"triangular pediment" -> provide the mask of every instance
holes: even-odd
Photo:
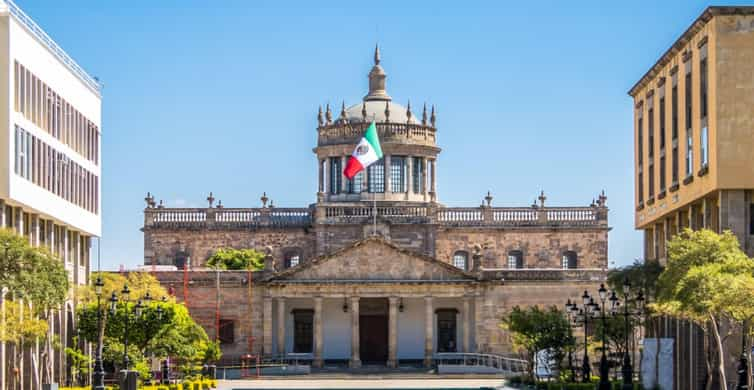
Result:
[[[338,281],[452,281],[475,280],[474,276],[451,265],[437,260],[431,257],[400,248],[381,238],[375,237],[359,241],[347,247],[327,255],[321,256],[295,267],[271,276],[270,280],[289,280],[303,281],[307,280]]]

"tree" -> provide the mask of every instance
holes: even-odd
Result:
[[[658,301],[653,307],[662,313],[687,319],[697,324],[708,335],[712,335],[714,342],[709,344],[709,348],[714,347],[714,353],[707,353],[708,359],[708,389],[712,386],[712,367],[716,364],[716,369],[721,383],[726,383],[724,339],[730,335],[723,326],[727,323],[737,323],[741,324],[754,316],[754,308],[751,304],[754,299],[754,262],[743,253],[735,236],[729,230],[720,235],[708,230],[693,231],[686,229],[668,243],[668,264],[658,280]]]
[[[5,308],[5,322],[2,333],[0,331],[0,341],[13,344],[14,346],[10,364],[2,369],[9,369],[6,373],[6,378],[9,378],[10,388],[16,388],[19,379],[15,373],[19,372],[18,364],[21,360],[24,353],[25,349],[34,345],[36,341],[45,337],[48,329],[47,322],[35,316],[33,311],[27,306],[17,301],[8,300],[4,302]],[[38,378],[33,378],[35,383],[38,383]],[[36,375],[37,371],[35,368],[34,372]]]
[[[0,229],[0,286],[7,288],[8,292],[6,298],[23,302],[23,306],[28,305],[24,312],[33,318],[33,322],[23,321],[28,324],[37,324],[37,320],[42,322],[38,324],[48,330],[46,334],[35,336],[34,340],[41,340],[44,344],[41,356],[42,364],[36,359],[36,355],[32,354],[33,378],[35,387],[41,387],[40,381],[51,382],[52,378],[52,367],[53,341],[55,337],[45,321],[52,317],[52,312],[57,309],[64,303],[69,290],[68,276],[62,262],[45,248],[41,247],[31,247],[28,238],[22,237],[7,229]],[[18,324],[7,319],[0,323],[0,333],[13,334]],[[8,342],[24,344],[26,341],[21,338],[16,338]]]
[[[264,264],[265,254],[254,249],[244,249],[220,248],[208,259],[207,264],[209,267],[223,270],[260,270],[264,268]]]
[[[154,277],[147,273],[133,272],[126,276],[112,273],[102,275],[104,285],[103,296],[108,298],[114,291],[117,296],[124,284],[128,284],[132,297],[140,297],[148,293],[157,299],[143,309],[141,316],[137,321],[134,312],[134,303],[120,303],[115,313],[111,315],[105,306],[107,302],[103,302],[103,333],[97,334],[97,302],[90,299],[94,295],[90,287],[81,294],[89,300],[78,309],[78,325],[81,336],[87,341],[96,342],[98,337],[102,339],[104,360],[119,366],[124,353],[123,348],[126,320],[129,324],[128,338],[129,342],[128,356],[135,368],[144,370],[146,366],[145,355],[153,355],[159,359],[167,356],[178,357],[188,366],[194,369],[198,365],[206,361],[208,354],[212,355],[212,344],[201,326],[195,323],[185,306],[177,303],[171,297],[164,303],[159,298],[168,295]],[[162,314],[158,315],[157,307],[162,309]],[[219,358],[218,354],[211,357]]]
[[[523,309],[517,306],[503,319],[501,326],[513,333],[513,340],[514,346],[524,351],[528,362],[529,374],[534,379],[536,371],[537,354],[543,352],[547,355],[547,361],[553,361],[559,369],[568,349],[574,347],[575,341],[569,330],[570,325],[564,313],[554,306],[547,309],[541,309],[537,306],[533,306]]]

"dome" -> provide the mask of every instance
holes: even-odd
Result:
[[[345,111],[345,117],[349,123],[353,123],[370,122],[374,120],[376,122],[383,122],[420,124],[420,117],[417,121],[417,116],[412,112],[410,118],[406,107],[391,101],[385,101],[371,100],[350,106]],[[386,117],[386,108],[389,108],[389,117]],[[340,116],[335,123],[343,122]],[[364,111],[366,111],[366,119],[364,116]]]

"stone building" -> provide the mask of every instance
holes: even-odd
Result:
[[[635,195],[635,227],[644,232],[644,256],[646,260],[663,263],[667,260],[666,243],[683,229],[709,229],[719,232],[729,230],[736,235],[743,250],[750,256],[754,255],[754,168],[750,161],[754,143],[754,117],[751,107],[754,102],[754,88],[751,65],[754,60],[754,7],[713,7],[705,10],[629,91],[634,107]],[[689,322],[667,318],[663,325],[659,336],[673,338],[676,358],[674,378],[677,389],[703,389],[706,379],[705,339],[700,329]],[[740,353],[740,337],[733,337],[729,339],[730,351],[737,351],[726,358],[729,379],[735,378],[735,369]]]
[[[566,299],[580,296],[586,288],[592,290],[607,276],[608,211],[604,194],[585,207],[550,207],[543,192],[534,204],[524,207],[495,207],[489,192],[479,207],[445,207],[440,201],[436,182],[439,154],[435,110],[424,106],[419,115],[393,101],[386,90],[386,77],[377,48],[369,78],[369,90],[362,102],[341,109],[336,118],[328,105],[319,111],[315,152],[319,175],[316,203],[302,208],[275,208],[265,194],[259,208],[225,208],[210,195],[207,208],[170,208],[158,205],[150,194],[144,212],[144,263],[179,300],[186,302],[193,316],[205,327],[209,335],[220,340],[227,360],[248,353],[271,355],[301,353],[310,356],[316,367],[328,362],[348,363],[353,368],[365,363],[393,366],[407,362],[428,363],[436,352],[484,352],[504,354],[511,352],[510,336],[498,326],[503,315],[515,305],[563,305]],[[255,248],[269,254],[265,270],[257,272],[213,271],[205,267],[206,259],[220,248]],[[347,158],[371,121],[375,121],[385,157],[350,181],[341,174]],[[158,271],[173,266],[179,270]]]

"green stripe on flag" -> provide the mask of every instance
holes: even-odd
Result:
[[[367,129],[364,137],[369,143],[379,159],[383,157],[383,152],[382,152],[376,127],[373,121]]]

